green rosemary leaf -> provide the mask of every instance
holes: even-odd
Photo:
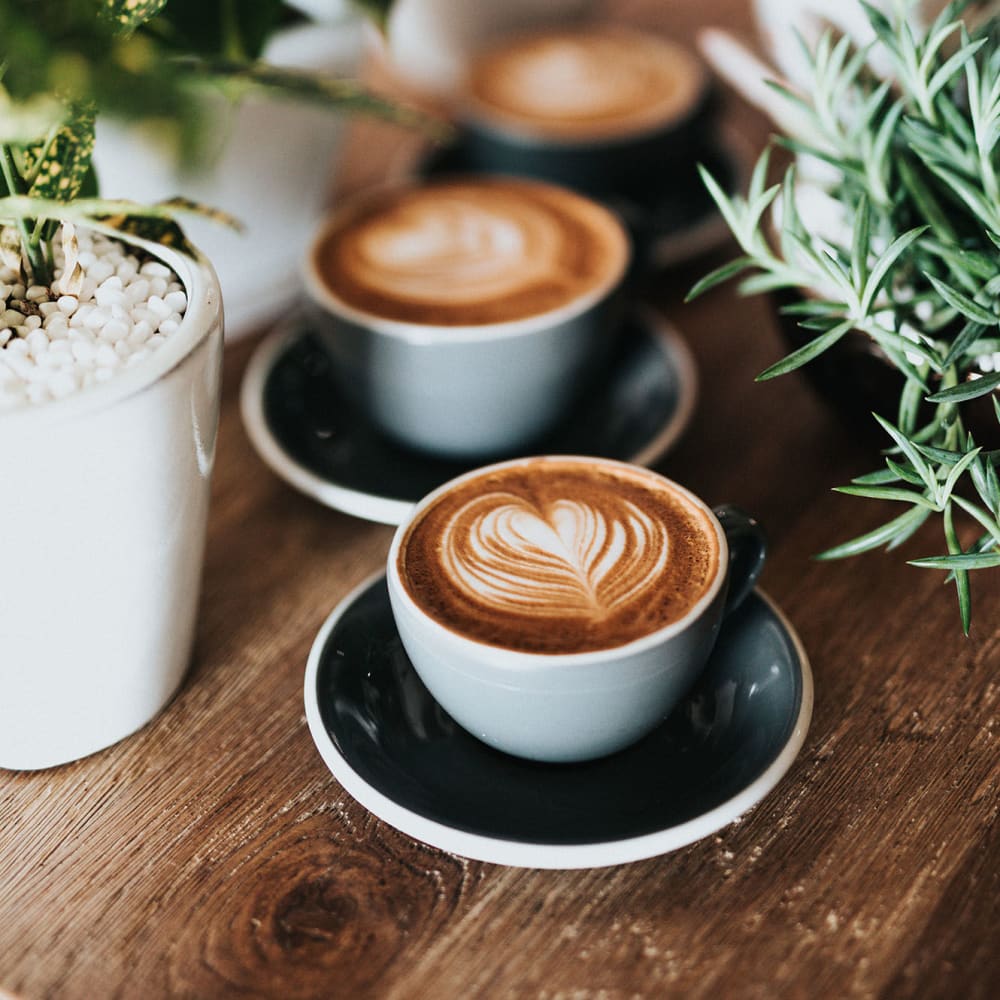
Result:
[[[1000,552],[970,553],[920,558],[908,561],[910,565],[925,568],[954,570],[968,570],[992,568],[1000,567]]]
[[[886,463],[889,469],[896,475],[897,480],[903,480],[911,485],[920,486],[926,485],[920,475],[914,470],[894,461],[892,458],[886,457]]]
[[[956,243],[958,239],[957,235],[946,213],[929,185],[925,182],[907,156],[900,156],[896,162],[901,182],[926,220],[932,231],[947,243]]]
[[[909,538],[929,517],[930,511],[921,507],[914,507],[874,530],[817,554],[814,558],[823,561],[827,561],[850,557],[879,547],[885,544],[891,545],[898,537]]]
[[[939,503],[942,503],[950,498],[959,478],[976,458],[981,449],[976,448],[963,456],[954,466],[950,471],[947,478],[939,490]]]
[[[690,290],[685,298],[685,302],[689,302],[722,283],[724,283],[754,264],[753,258],[746,256],[742,256],[718,268],[698,281]]]
[[[942,362],[943,366],[947,368],[953,365],[957,360],[965,355],[973,345],[978,344],[988,327],[971,321],[966,324],[952,343]]]
[[[963,452],[946,449],[922,444],[915,445],[920,453],[932,461],[945,465],[951,466],[957,463],[963,456]]]
[[[709,171],[703,164],[698,163],[698,171],[702,181],[732,233],[736,236],[741,228],[737,213],[737,205],[722,188]]]
[[[926,397],[928,402],[936,403],[949,402],[947,403],[962,402],[988,394],[1000,385],[1000,373],[994,373],[964,382]]]
[[[922,382],[907,379],[901,393],[898,414],[898,426],[901,432],[906,435],[912,434],[916,427],[920,407],[925,391]]]
[[[974,65],[972,58],[982,47],[986,42],[985,38],[965,45],[952,55],[935,73],[927,85],[927,93],[933,98],[946,85],[955,74],[968,64]]]
[[[807,299],[803,301],[782,306],[779,311],[782,315],[795,316],[803,315],[808,316],[842,316],[844,305],[840,303],[827,302],[811,299]]]
[[[856,289],[862,289],[869,277],[868,260],[867,261],[871,240],[871,209],[868,197],[862,196],[856,208],[851,254],[851,280]]]
[[[812,360],[841,339],[854,326],[849,320],[842,323],[793,352],[758,375],[755,381],[765,381],[783,374],[793,371]]]
[[[936,488],[937,481],[933,471],[921,455],[917,445],[912,442],[887,420],[876,413],[873,417],[892,439],[909,461],[928,489],[932,491]]]
[[[986,327],[996,326],[999,318],[986,308],[960,292],[952,288],[932,274],[927,272],[926,276],[943,299],[967,319]]]
[[[902,488],[874,486],[870,487],[848,486],[834,488],[835,492],[847,495],[875,499],[911,503],[935,511],[939,509],[937,505],[922,494]]]
[[[854,478],[850,481],[854,485],[884,485],[899,482],[901,477],[890,468],[880,469]]]
[[[971,620],[971,598],[969,584],[968,569],[956,567],[953,571],[953,575],[957,593],[964,635],[969,635]],[[945,536],[949,552],[953,556],[960,556],[964,554],[955,531],[953,520],[953,505],[949,502],[945,508],[943,520]]]
[[[913,242],[926,232],[927,226],[920,226],[902,234],[891,242],[879,259],[872,271],[861,295],[861,309],[865,314],[869,311],[876,296],[881,289],[888,276],[890,271],[898,259]]]
[[[750,295],[793,287],[797,287],[800,279],[794,272],[786,271],[780,271],[772,273],[767,272],[750,276],[740,283],[739,292],[743,295]]]

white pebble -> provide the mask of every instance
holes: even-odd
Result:
[[[95,362],[97,355],[97,350],[93,343],[80,339],[72,342],[71,349],[74,357],[83,364],[89,365]]]
[[[102,342],[96,349],[96,361],[99,366],[110,368],[117,367],[120,361],[119,357],[112,346]]]
[[[140,365],[181,326],[188,302],[183,286],[170,268],[158,260],[141,261],[118,243],[83,229],[78,233],[82,278],[78,294],[60,294],[58,282],[64,271],[61,245],[55,245],[55,281],[52,287],[25,284],[11,269],[0,263],[0,407],[3,411],[67,396],[113,378],[116,371]],[[28,316],[12,304],[23,300],[34,304]]]
[[[187,298],[185,293],[180,290],[170,290],[163,300],[170,306],[172,312],[183,313],[187,306]]]
[[[26,340],[30,353],[36,358],[49,347],[49,339],[43,331],[35,329],[27,336]]]
[[[40,381],[32,381],[25,387],[29,402],[37,403],[46,401],[51,397],[44,382]]]
[[[102,329],[100,334],[101,338],[110,342],[116,342],[128,337],[130,330],[129,326],[125,323],[119,320],[113,319],[109,319]]]
[[[79,387],[79,381],[71,372],[61,371],[49,377],[46,383],[50,392],[54,398],[62,398],[75,392]]]

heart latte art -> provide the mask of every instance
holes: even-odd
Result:
[[[474,499],[456,512],[441,541],[441,561],[445,572],[470,601],[482,604],[497,612],[598,620],[655,587],[667,561],[669,544],[665,526],[624,499],[616,508],[596,509],[587,503],[568,499],[557,500],[539,510],[515,495],[500,493]]]
[[[711,518],[685,494],[654,474],[606,463],[561,459],[531,459],[497,467],[462,482],[432,503],[406,531],[398,556],[398,566],[406,591],[425,612],[461,634],[480,641],[530,652],[583,652],[627,643],[681,618],[709,589],[718,572],[719,543]]]
[[[628,243],[619,223],[606,209],[569,191],[534,182],[484,178],[433,183],[378,193],[339,220],[318,245],[316,263],[326,286],[341,303],[383,319],[438,325],[481,325],[522,319],[561,308],[584,296],[611,288],[621,276],[628,258]]]

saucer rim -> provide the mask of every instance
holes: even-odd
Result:
[[[327,640],[344,613],[366,591],[386,574],[379,570],[354,587],[330,612],[317,634],[310,649],[304,679],[305,714],[310,735],[324,763],[341,787],[369,812],[402,833],[428,845],[471,860],[514,867],[554,870],[574,870],[605,867],[635,862],[670,853],[702,839],[735,822],[770,793],[790,769],[805,743],[813,712],[814,686],[811,664],[797,631],[774,599],[758,587],[753,591],[765,603],[788,637],[798,660],[802,694],[794,724],[781,750],[764,771],[733,796],[708,811],[675,826],[629,838],[578,844],[553,844],[501,838],[461,830],[421,815],[401,805],[361,777],[335,746],[322,720],[317,689],[317,678]]]
[[[277,476],[296,489],[327,507],[371,522],[397,526],[408,516],[416,501],[400,500],[343,486],[322,477],[298,462],[285,450],[270,429],[264,410],[264,389],[275,364],[285,347],[302,334],[303,317],[296,316],[281,323],[256,346],[244,372],[240,390],[240,411],[245,433],[258,455]],[[648,467],[663,457],[681,438],[691,422],[699,395],[698,369],[692,351],[671,321],[646,304],[638,303],[631,307],[639,322],[658,339],[675,373],[678,387],[676,405],[665,424],[640,450],[621,460]]]

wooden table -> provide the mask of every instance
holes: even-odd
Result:
[[[815,714],[805,749],[780,786],[738,823],[677,853],[616,868],[561,872],[512,869],[464,860],[421,845],[372,817],[340,788],[321,761],[306,729],[300,688],[312,638],[336,601],[383,562],[392,531],[322,508],[279,481],[258,461],[241,427],[236,397],[253,342],[229,350],[200,625],[191,676],[169,708],[142,732],[100,755],[44,773],[0,773],[0,989],[22,998],[185,997],[515,998],[613,1000],[637,997],[988,997],[1000,987],[1000,832],[998,810],[998,573],[976,577],[974,634],[961,637],[954,597],[939,575],[906,567],[903,559],[942,548],[930,530],[898,554],[821,565],[810,555],[885,519],[886,511],[829,490],[875,465],[871,444],[854,440],[796,376],[757,386],[752,377],[780,353],[772,315],[764,301],[739,301],[727,290],[685,307],[682,294],[706,264],[651,280],[646,292],[683,330],[701,365],[702,396],[690,433],[659,467],[712,501],[735,501],[760,514],[773,545],[763,584],[794,622],[811,657],[816,687]],[[750,17],[740,2],[622,4],[624,15],[689,36],[699,18],[747,27]],[[734,106],[760,140],[764,123]]]

